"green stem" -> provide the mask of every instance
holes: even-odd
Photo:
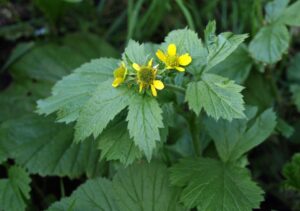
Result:
[[[189,125],[192,138],[193,146],[195,153],[195,154],[197,157],[201,156],[201,151],[200,140],[199,133],[200,135],[199,126],[199,117],[195,116],[197,115],[192,114],[191,120],[189,121]]]
[[[186,92],[184,88],[174,85],[170,84],[165,84],[165,87],[171,90],[178,92],[182,94],[186,94],[184,93]]]
[[[175,0],[178,5],[183,13],[187,21],[188,25],[190,29],[195,30],[195,26],[191,15],[189,11],[185,5],[182,0]]]

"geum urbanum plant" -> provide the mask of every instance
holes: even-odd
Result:
[[[178,211],[196,207],[200,210],[251,210],[258,207],[263,198],[263,191],[251,179],[249,172],[245,167],[247,163],[247,152],[264,141],[272,132],[276,124],[276,118],[271,108],[258,114],[256,107],[245,106],[241,92],[244,88],[229,79],[213,73],[212,69],[226,58],[247,38],[247,34],[237,35],[227,32],[216,35],[215,22],[210,22],[204,30],[204,44],[196,33],[188,29],[175,30],[169,33],[162,44],[143,44],[130,40],[122,55],[122,59],[100,58],[83,65],[57,83],[52,90],[52,97],[38,101],[38,113],[48,115],[56,111],[58,122],[75,123],[75,143],[81,142],[92,135],[98,143],[102,159],[111,160],[118,160],[126,166],[145,157],[150,164],[145,163],[132,165],[114,177],[115,196],[109,195],[118,198],[123,210],[148,210],[157,207],[153,210],[175,210],[174,205]],[[168,139],[168,131],[171,126],[183,131],[181,121],[190,129],[186,133],[192,137],[191,147],[194,151],[194,157],[185,157],[176,164],[178,158],[182,158],[184,154],[177,147],[177,154],[172,156],[167,153],[174,141]],[[76,198],[79,204],[84,203],[79,195],[92,182],[87,182],[70,197]],[[136,192],[125,182],[136,173],[134,180],[138,190],[132,198],[131,191]],[[207,146],[212,142],[215,147],[213,153]],[[164,163],[171,166],[168,172]],[[158,181],[165,184],[158,188]],[[183,140],[185,145],[189,145],[188,140]],[[150,161],[154,155],[157,161]],[[167,181],[171,181],[172,189]],[[98,183],[105,185],[103,180]],[[147,200],[154,200],[152,204]],[[183,203],[183,208],[179,203]]]

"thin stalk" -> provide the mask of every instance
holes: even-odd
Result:
[[[200,135],[199,121],[199,117],[193,114],[191,120],[189,121],[189,125],[192,138],[192,140],[194,151],[196,156],[199,157],[201,156],[201,151],[200,140],[199,133]]]
[[[187,21],[188,25],[190,29],[195,30],[195,25],[193,21],[191,13],[189,11],[182,0],[175,0],[179,7],[183,13]]]
[[[61,197],[65,197],[65,190],[63,180],[64,179],[60,178],[60,185]]]
[[[168,89],[172,90],[176,92],[178,92],[182,94],[185,94],[185,89],[181,87],[175,85],[169,84],[165,84],[165,87]]]

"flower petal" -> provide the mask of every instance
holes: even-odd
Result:
[[[154,80],[153,83],[153,85],[156,89],[161,90],[164,88],[164,85],[162,81],[158,80]]]
[[[189,65],[190,64],[192,60],[191,56],[187,53],[182,55],[178,58],[178,60],[180,65],[185,66]]]
[[[143,89],[143,84],[141,82],[139,85],[139,92],[141,93]]]
[[[168,55],[173,56],[177,55],[176,54],[176,45],[174,44],[170,44],[168,47]]]
[[[166,63],[166,57],[164,53],[159,49],[158,49],[156,53],[156,55],[159,59],[160,60],[165,63]]]
[[[133,63],[132,66],[136,71],[139,71],[141,69],[140,65],[139,65],[135,63]]]
[[[157,92],[154,86],[155,85],[151,85],[151,89],[152,95],[156,97],[157,96]]]
[[[117,79],[116,77],[112,84],[113,87],[118,87],[123,81],[123,79],[118,77]]]
[[[175,69],[181,72],[184,72],[186,70],[182,67],[177,66],[176,68],[175,66]]]
[[[152,67],[153,62],[153,58],[151,58],[148,63],[148,67]]]

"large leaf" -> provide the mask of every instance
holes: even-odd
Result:
[[[60,201],[55,203],[48,208],[48,211],[64,211],[68,210],[77,211],[84,211],[82,210],[91,211],[119,211],[116,205],[113,195],[112,185],[111,181],[101,178],[96,178],[98,179],[89,180],[78,188],[76,191],[74,191],[70,197],[64,198]]]
[[[105,158],[108,160],[120,160],[120,162],[127,166],[137,159],[141,158],[142,154],[138,147],[135,144],[133,140],[129,135],[126,122],[121,118],[116,118],[108,127],[98,138],[99,145],[98,146],[101,151],[101,158]]]
[[[171,183],[176,185],[185,187],[181,195],[181,200],[188,208],[198,207],[198,210],[223,211],[250,211],[255,208],[259,208],[259,205],[263,198],[262,195],[263,191],[252,181],[247,170],[236,166],[230,163],[223,163],[217,160],[201,158],[195,159],[194,157],[190,159],[185,159],[180,161],[180,163],[171,168]]]
[[[58,120],[62,122],[70,122],[75,120],[78,118],[80,110],[88,100],[89,100],[96,89],[100,82],[106,81],[107,79],[112,78],[112,74],[114,69],[118,67],[118,60],[114,59],[101,58],[93,60],[89,63],[87,63],[76,69],[73,74],[68,75],[58,82],[55,85],[52,90],[52,96],[44,100],[38,101],[38,113],[47,115],[56,111],[58,111]],[[108,85],[107,89],[111,88],[111,85]]]
[[[168,45],[172,43],[176,45],[177,49],[177,53],[180,55],[185,53],[189,53],[192,58],[192,62],[186,69],[191,72],[194,73],[200,73],[201,67],[202,67],[206,64],[206,60],[207,52],[198,36],[194,31],[187,29],[179,29],[181,30],[176,30],[172,31],[166,36],[165,41],[162,46],[162,50],[166,51]]]
[[[6,179],[0,179],[0,210],[11,211],[25,211],[26,205],[26,200],[29,200],[30,196],[29,194],[30,190],[30,184],[31,180],[27,172],[23,169],[19,167],[15,166],[9,168],[8,173],[8,178]]]
[[[251,58],[247,48],[243,45],[239,47],[230,55],[223,61],[218,64],[211,69],[210,72],[214,73],[221,76],[228,78],[235,81],[240,84],[244,82],[247,78],[250,72],[253,62],[252,58]]]
[[[284,52],[287,51],[289,45],[290,37],[287,27],[281,24],[273,24],[264,27],[260,29],[260,31],[256,34],[254,38],[251,42],[249,48],[250,54],[251,52],[252,57],[259,61],[266,63],[274,63],[280,60]]]
[[[120,211],[138,211],[142,210],[147,211],[174,211],[185,210],[178,204],[178,192],[175,188],[171,188],[169,182],[168,172],[166,167],[161,164],[152,163],[150,164],[142,163],[140,164],[136,164],[125,169],[119,170],[113,179],[113,183],[114,191],[116,197],[116,201],[120,207]]]
[[[75,141],[82,141],[93,133],[94,139],[98,136],[112,119],[125,108],[127,107],[130,102],[131,96],[132,95],[128,87],[123,87],[113,88],[111,84],[113,81],[109,80],[99,84],[91,98],[86,102],[81,111],[75,127]]]
[[[34,48],[17,60],[11,67],[11,71],[15,78],[19,78],[28,77],[33,79],[44,80],[51,82],[55,82],[63,76],[71,72],[70,71],[91,59],[103,56],[116,56],[117,54],[116,50],[103,40],[92,34],[84,33],[80,34],[67,35],[61,43],[51,42],[46,44],[42,43],[36,44]]]
[[[4,150],[8,157],[15,159],[16,163],[25,167],[32,173],[37,173],[43,176],[47,175],[51,175],[75,177],[85,174],[89,177],[93,177],[99,174],[100,170],[100,164],[99,162],[100,154],[97,150],[97,146],[96,142],[92,140],[88,140],[83,144],[73,144],[73,129],[62,124],[54,124],[52,118],[50,119],[33,115],[29,115],[21,118],[8,121],[2,124],[0,128],[0,148]]]
[[[247,116],[248,118],[244,120],[234,120],[230,122],[223,120],[216,121],[210,118],[205,120],[205,125],[210,135],[214,141],[216,147],[219,155],[224,162],[230,161],[234,161],[240,158],[245,153],[261,143],[272,133],[276,125],[276,115],[270,108],[253,120],[251,120],[254,116],[256,112],[255,109],[248,109],[247,111],[248,115]],[[250,125],[250,120],[255,122]]]
[[[300,1],[296,1],[295,3],[291,5],[287,8],[286,8],[281,16],[278,21],[281,23],[283,23],[292,26],[300,26],[300,12],[299,14],[300,6]]]
[[[190,108],[198,114],[199,114],[203,107],[209,116],[211,116],[216,119],[222,118],[226,119],[231,120],[235,118],[244,118],[245,116],[243,112],[244,110],[244,106],[243,97],[240,92],[244,88],[236,84],[230,80],[217,75],[211,74],[204,74],[202,77],[203,81],[193,82],[189,83],[187,88],[186,95],[186,100],[188,103]]]
[[[147,211],[181,211],[185,210],[178,203],[178,192],[177,188],[171,188],[168,179],[168,173],[167,169],[164,165],[155,163],[149,164],[146,163],[142,164],[136,164],[124,169],[120,169],[114,177],[113,182],[100,178],[92,180],[88,180],[85,184],[81,185],[71,196],[63,199],[59,202],[54,203],[48,210],[51,211],[70,210],[79,211],[83,210],[100,211],[138,211],[142,210]]]
[[[148,160],[151,160],[152,152],[156,145],[156,141],[160,141],[160,136],[159,129],[164,127],[162,120],[162,110],[159,106],[158,102],[152,97],[147,96],[135,95],[135,96],[129,106],[129,110],[127,118],[128,124],[129,133],[134,139],[135,144],[144,152]]]

